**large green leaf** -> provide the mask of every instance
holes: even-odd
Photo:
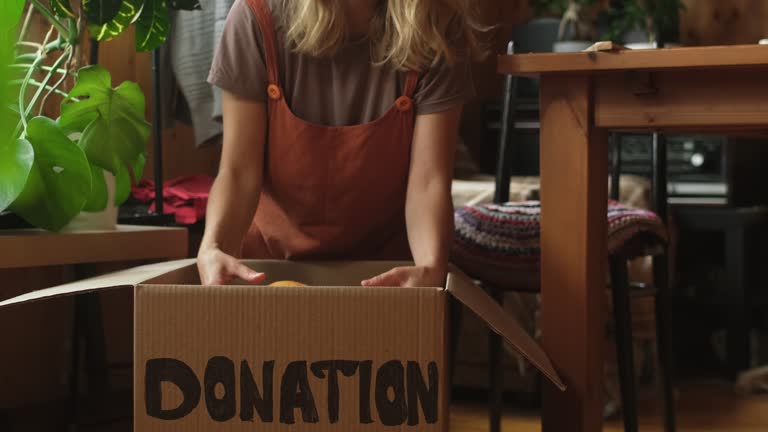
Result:
[[[21,193],[24,188],[33,165],[34,153],[32,146],[29,141],[22,139],[7,140],[4,144],[0,145],[0,211],[7,209],[17,198]]]
[[[10,67],[13,57],[13,50],[15,39],[12,32],[8,29],[4,29],[0,25],[0,141],[5,138],[3,131],[7,131],[9,124],[7,123],[11,118],[9,115],[11,111],[10,107],[12,103],[12,93],[10,90],[11,72]]]
[[[124,32],[129,26],[141,11],[143,0],[123,0],[119,10],[115,16],[110,20],[102,24],[89,23],[88,28],[92,37],[100,41],[106,41],[118,36]]]
[[[80,125],[84,117],[92,117],[94,112],[98,114],[82,131],[79,143],[93,165],[100,167],[116,175],[123,169],[132,169],[144,155],[151,128],[144,118],[145,100],[142,92],[138,85],[132,82],[125,82],[115,89],[111,88],[111,77],[108,71],[99,66],[89,66],[80,70],[76,84],[69,94],[69,98],[81,98],[74,103],[68,99],[61,105],[61,117],[59,121],[63,129],[71,131],[74,125]]]
[[[66,124],[60,116],[57,120],[60,128],[68,135],[75,133],[82,133],[91,122],[98,118],[99,114],[97,110],[90,112],[85,112],[78,116],[69,116],[66,120]]]
[[[13,58],[14,44],[16,39],[14,30],[22,14],[25,0],[0,0],[0,211],[5,210],[21,193],[31,170],[34,154],[31,144],[25,140],[19,140],[17,136],[13,136],[13,131],[19,116],[11,109],[13,96],[9,84],[11,78],[9,66]]]
[[[120,206],[129,198],[131,191],[131,184],[132,186],[131,174],[127,169],[122,169],[115,178],[115,189],[114,206]],[[133,178],[135,182],[139,182],[142,176],[145,163],[145,158],[143,155],[133,168]]]
[[[102,25],[112,20],[116,17],[122,6],[123,0],[82,0],[83,9],[88,23],[92,25]]]
[[[36,117],[29,121],[26,137],[34,150],[34,161],[24,189],[17,199],[11,204],[10,209],[35,226],[57,232],[73,219],[82,209],[91,192],[91,170],[83,151],[61,131],[54,121],[45,117]]]
[[[170,8],[174,10],[197,10],[201,9],[200,0],[170,0]]]
[[[16,27],[22,15],[26,1],[24,0],[0,0],[0,31],[4,32]]]
[[[77,18],[72,8],[69,0],[49,0],[50,7],[55,16],[62,18]]]
[[[91,164],[91,171],[92,185],[91,192],[82,210],[86,212],[101,212],[106,208],[108,201],[108,190],[105,179],[104,170]]]
[[[151,51],[161,46],[166,40],[168,36],[170,27],[170,15],[167,0],[145,0],[143,9],[136,23],[136,51]]]
[[[69,134],[76,132],[82,133],[88,125],[97,120],[100,115],[98,107],[98,97],[94,100],[87,99],[70,104],[71,98],[75,98],[80,94],[90,95],[95,94],[99,95],[106,94],[105,88],[111,88],[111,75],[107,70],[99,66],[88,66],[81,69],[78,74],[76,85],[68,95],[69,97],[62,102],[61,109],[61,115],[57,121],[60,127],[65,133]]]

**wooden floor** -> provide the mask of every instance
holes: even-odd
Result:
[[[678,399],[678,432],[768,432],[768,396],[744,396],[736,395],[729,384],[709,382],[683,386]],[[473,403],[461,402],[452,406],[450,431],[455,432],[487,432],[488,428],[486,408],[482,403]],[[503,432],[537,432],[541,430],[539,417],[536,412],[511,411],[506,413],[503,423]],[[33,423],[12,424],[9,430],[0,426],[0,432],[47,432],[64,430],[61,428],[54,428],[46,422],[55,420],[56,415],[38,416]],[[640,432],[662,432],[659,410],[652,406],[641,406]],[[130,418],[123,415],[124,421],[115,421],[77,428],[79,432],[133,432]],[[608,432],[624,432],[621,424],[617,421],[607,422],[604,430]],[[130,406],[130,394],[121,405]],[[108,416],[115,415],[104,413]]]
[[[677,406],[678,414],[678,432],[768,432],[768,396],[742,396],[734,393],[731,386],[727,383],[710,382],[684,386],[680,393]],[[459,404],[452,407],[451,420],[451,431],[462,432],[488,432],[486,408],[482,405]],[[541,430],[538,414],[534,412],[507,412],[503,421],[503,432],[537,432]],[[641,407],[640,431],[645,432],[662,431],[660,409],[653,405]],[[606,423],[605,432],[622,432],[623,428],[618,420]]]

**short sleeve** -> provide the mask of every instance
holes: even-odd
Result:
[[[242,97],[262,102],[267,100],[266,90],[268,82],[261,32],[256,18],[245,0],[236,0],[227,16],[222,35],[214,56],[208,78],[208,82],[213,85]]]
[[[417,114],[429,114],[444,111],[465,103],[475,96],[471,65],[470,61],[459,61],[452,65],[444,62],[437,64],[425,73],[420,80],[414,96],[417,108]]]

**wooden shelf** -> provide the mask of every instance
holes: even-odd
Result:
[[[119,225],[117,229],[112,231],[85,231],[69,233],[55,233],[34,229],[0,231],[0,269],[95,263],[160,259],[180,259],[188,256],[188,234],[186,228],[125,225]]]

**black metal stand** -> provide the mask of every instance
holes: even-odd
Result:
[[[153,110],[152,114],[153,134],[153,158],[155,197],[155,211],[151,213],[147,212],[145,208],[133,209],[126,205],[119,217],[119,222],[124,224],[165,226],[174,225],[175,221],[173,214],[164,213],[163,156],[163,140],[162,133],[163,129],[162,118],[161,76],[162,64],[160,50],[155,50],[152,54],[152,71],[153,75],[152,90]]]
[[[160,88],[161,86],[161,68],[162,64],[161,60],[160,49],[155,49],[152,54],[152,62],[153,82],[152,86],[153,100],[153,116],[154,137],[153,141],[154,161],[155,202],[155,213],[159,215],[164,215],[163,184],[162,142],[162,105]]]

